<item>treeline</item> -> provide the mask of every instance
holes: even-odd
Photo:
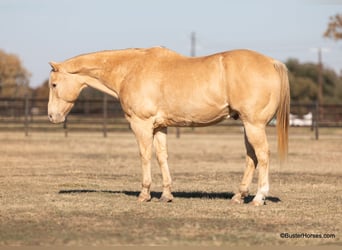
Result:
[[[291,95],[291,101],[301,103],[312,103],[318,99],[318,84],[319,74],[318,65],[314,63],[301,63],[296,59],[289,59],[286,63],[289,72],[289,76]],[[334,70],[327,68],[323,68],[322,73],[323,99],[323,103],[328,104],[342,104],[342,76],[337,74]]]
[[[6,54],[4,51],[0,50],[0,97],[23,97],[27,95],[34,98],[48,98],[49,92],[48,80],[44,81],[41,85],[35,88],[29,87],[29,82],[30,74],[22,65],[18,56],[11,54]],[[298,103],[311,103],[317,100],[318,96],[318,65],[314,63],[301,63],[296,59],[289,59],[285,62],[289,71],[289,76],[291,91],[291,101]],[[323,81],[323,103],[328,104],[342,104],[342,75],[338,75],[334,70],[323,67],[322,75]],[[102,98],[103,94],[93,89],[88,88],[83,90],[80,97],[82,99],[95,99]]]
[[[14,54],[8,54],[4,52],[4,51],[0,49],[0,97],[14,97],[23,96],[33,90],[29,88],[29,81],[30,75],[29,71],[24,68],[18,56]]]

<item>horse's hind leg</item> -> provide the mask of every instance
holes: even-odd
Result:
[[[264,204],[265,199],[268,194],[269,188],[269,175],[268,177],[269,169],[269,148],[266,136],[265,129],[265,125],[253,125],[245,122],[245,128],[246,138],[248,142],[246,143],[247,151],[247,157],[250,157],[251,160],[247,160],[248,164],[246,171],[252,172],[251,168],[253,165],[257,167],[259,172],[258,183],[258,188],[257,193],[253,200],[253,204],[257,206]],[[250,184],[252,178],[251,174],[245,172],[244,180],[241,182],[240,188]],[[252,165],[251,159],[254,163]]]
[[[167,134],[167,128],[163,128],[156,131],[155,130],[154,139],[154,143],[157,159],[161,170],[163,181],[163,192],[161,196],[160,201],[166,202],[170,202],[173,200],[173,196],[171,192],[171,187],[172,181],[171,176],[169,170],[167,159],[168,158],[167,149],[167,142],[166,138]]]
[[[233,202],[238,204],[243,203],[245,197],[247,197],[249,193],[249,187],[252,181],[255,168],[257,163],[255,154],[254,150],[252,146],[249,142],[247,137],[246,132],[244,133],[245,139],[245,145],[247,153],[246,158],[246,166],[243,178],[241,184],[240,182],[239,191],[237,194],[236,193],[232,199]]]

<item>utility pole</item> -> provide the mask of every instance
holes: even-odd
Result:
[[[320,105],[323,104],[323,72],[322,55],[322,49],[320,48],[318,48],[318,101]]]
[[[191,41],[190,56],[192,57],[196,56],[196,34],[197,33],[193,32],[191,34]]]
[[[323,73],[322,54],[322,49],[320,48],[318,48],[318,89],[316,107],[316,111],[315,133],[315,139],[318,140],[319,138],[319,122],[321,114],[321,106],[323,103]]]

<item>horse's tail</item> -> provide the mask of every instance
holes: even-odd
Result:
[[[278,73],[281,79],[280,96],[279,104],[276,116],[277,118],[277,125],[278,147],[278,153],[281,163],[287,158],[288,150],[288,129],[289,125],[290,103],[290,89],[288,75],[286,66],[282,63],[277,61],[273,64]]]

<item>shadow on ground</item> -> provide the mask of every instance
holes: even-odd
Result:
[[[179,191],[177,192],[171,192],[175,198],[184,198],[188,199],[192,198],[203,199],[224,199],[231,200],[235,193],[229,192],[210,192],[188,191]],[[129,191],[121,190],[123,191],[105,190],[83,189],[71,189],[69,190],[60,190],[58,194],[70,194],[93,193],[99,193],[120,194],[124,194],[130,196],[138,197],[140,192],[136,191]],[[266,198],[266,200],[274,203],[277,203],[281,201],[280,198],[270,196]],[[255,196],[251,195],[244,198],[244,203],[250,203]],[[161,192],[151,192],[152,198],[157,198],[161,197]]]

